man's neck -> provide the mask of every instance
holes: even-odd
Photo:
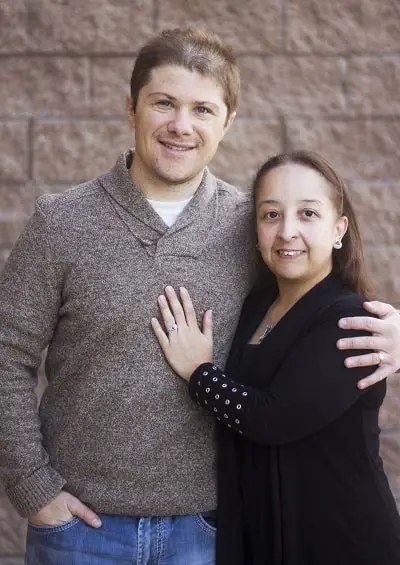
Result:
[[[204,170],[194,177],[181,183],[169,183],[155,175],[149,175],[145,174],[141,167],[136,165],[134,158],[130,171],[131,178],[133,182],[147,199],[155,200],[160,202],[177,201],[185,200],[194,195],[200,184],[204,174]]]

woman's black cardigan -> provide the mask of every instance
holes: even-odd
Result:
[[[361,333],[341,330],[336,323],[343,316],[366,315],[361,298],[350,290],[332,273],[303,297],[281,320],[260,345],[247,344],[275,296],[257,294],[249,297],[244,306],[225,372],[210,364],[201,365],[191,377],[189,389],[192,397],[199,405],[209,410],[218,419],[218,510],[217,565],[400,565],[400,521],[379,456],[379,436],[378,413],[385,394],[385,382],[381,382],[365,391],[357,389],[357,381],[371,373],[371,368],[347,369],[343,361],[350,353],[336,349],[336,340]]]

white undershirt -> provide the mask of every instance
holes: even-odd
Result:
[[[175,222],[177,218],[183,210],[193,197],[193,195],[187,199],[176,201],[160,201],[149,199],[147,199],[148,202],[159,215],[163,220],[168,227],[172,226]]]

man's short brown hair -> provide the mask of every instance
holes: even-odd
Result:
[[[155,68],[167,65],[181,66],[191,71],[196,71],[202,75],[214,78],[222,87],[224,94],[224,101],[228,109],[228,117],[237,108],[240,86],[240,80],[239,71],[232,48],[225,43],[219,36],[209,31],[202,30],[174,28],[163,31],[143,46],[139,53],[135,63],[131,78],[131,95],[134,111],[136,107],[140,89],[151,81],[151,71]]]

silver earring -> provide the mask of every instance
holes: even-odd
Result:
[[[341,249],[343,244],[342,245],[342,241],[339,239],[335,241],[333,247],[336,249]]]

